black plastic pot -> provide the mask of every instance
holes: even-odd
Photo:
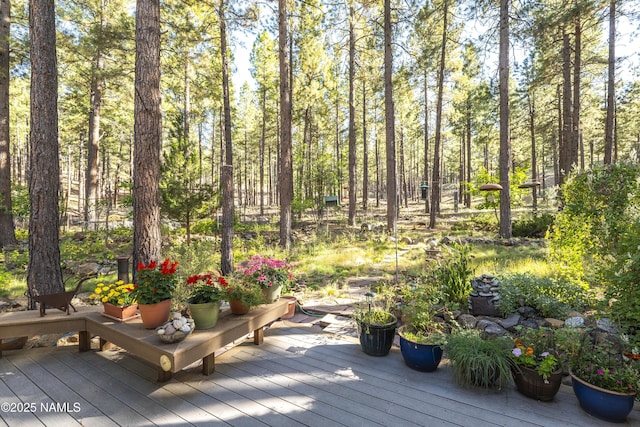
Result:
[[[358,333],[362,350],[367,354],[373,356],[386,356],[389,352],[395,337],[397,319],[394,315],[393,321],[385,324],[370,324],[359,322],[357,322],[358,329]]]

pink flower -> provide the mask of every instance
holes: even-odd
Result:
[[[598,369],[597,372],[598,375],[604,375],[604,370],[600,369]]]

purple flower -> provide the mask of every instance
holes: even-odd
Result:
[[[520,357],[522,353],[522,350],[518,347],[517,347],[512,350],[512,354],[517,357]]]
[[[546,351],[542,353],[541,354],[540,356],[542,357],[546,357],[549,356],[549,352]]]
[[[604,375],[604,370],[602,369],[598,369],[597,372],[598,375]]]

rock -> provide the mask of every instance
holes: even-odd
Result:
[[[521,326],[524,328],[534,328],[534,329],[539,327],[538,323],[534,320],[530,319],[522,319],[519,324]]]
[[[509,316],[505,319],[498,320],[498,324],[503,327],[503,328],[508,330],[514,328],[520,322],[521,318],[520,314],[514,313]]]
[[[610,319],[606,318],[601,318],[596,321],[597,328],[608,333],[614,334],[618,333],[616,328],[612,323]]]
[[[76,268],[76,273],[81,276],[94,275],[98,273],[100,271],[101,267],[98,263],[92,262],[89,262],[78,265]]]
[[[523,306],[525,307],[519,307],[518,309],[518,313],[519,313],[525,318],[530,318],[535,317],[537,313],[535,309],[531,307],[527,306]]]
[[[413,244],[413,239],[410,238],[412,237],[406,236],[404,237],[402,237],[401,241],[406,244],[410,244],[409,245]]]
[[[584,325],[584,319],[580,316],[576,316],[572,317],[569,317],[569,318],[565,320],[564,325],[565,326],[569,328],[574,328],[583,327]]]
[[[458,324],[463,328],[467,329],[471,329],[476,327],[478,320],[473,316],[469,314],[461,314],[457,319]]]
[[[561,320],[552,318],[545,318],[545,319],[549,324],[552,329],[559,329],[563,327],[564,327],[565,322]]]
[[[485,335],[488,337],[496,337],[503,336],[507,334],[507,331],[499,325],[497,323],[491,322],[484,330]]]

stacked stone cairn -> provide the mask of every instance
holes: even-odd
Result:
[[[500,283],[493,275],[487,274],[482,275],[471,280],[472,291],[470,292],[469,303],[469,309],[471,314],[476,315],[498,316],[498,306],[500,298]]]

